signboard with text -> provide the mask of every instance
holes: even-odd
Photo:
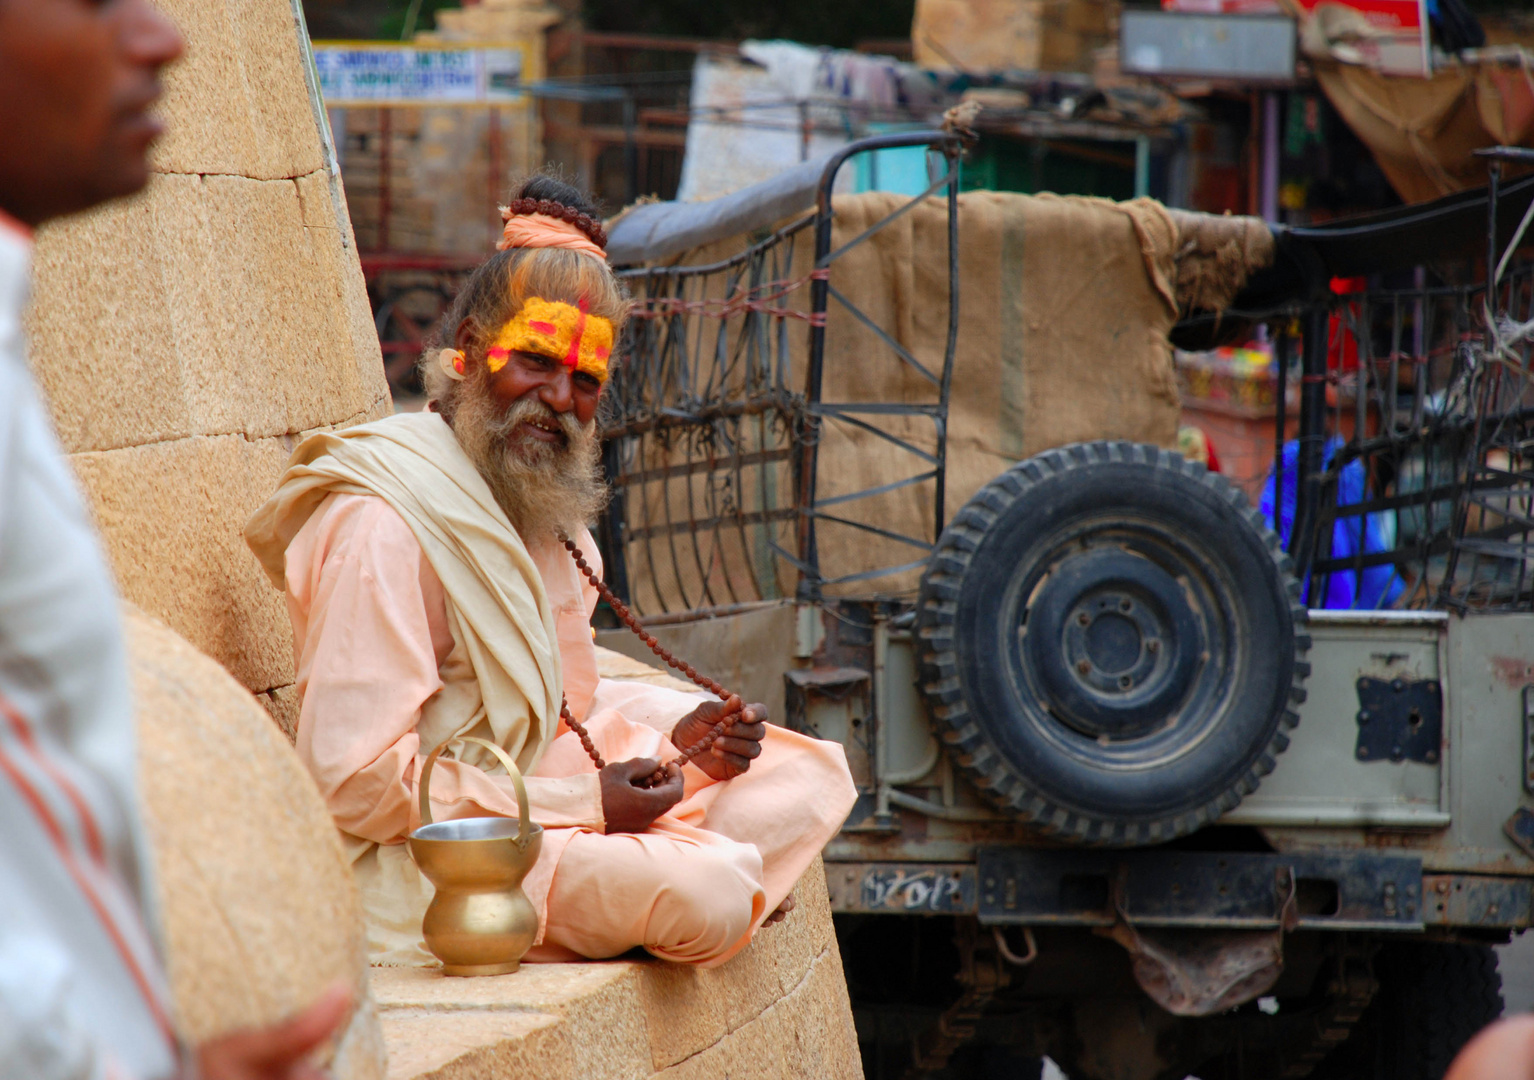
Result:
[[[402,46],[315,42],[313,52],[322,95],[328,107],[377,104],[462,104],[514,102],[521,100],[522,52],[516,48]]]

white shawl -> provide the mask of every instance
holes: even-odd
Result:
[[[406,521],[444,587],[450,624],[472,667],[479,692],[456,702],[436,702],[419,725],[423,752],[454,736],[472,734],[491,739],[510,754],[524,773],[531,773],[558,730],[562,680],[556,626],[540,573],[522,541],[445,421],[433,412],[397,415],[367,424],[311,436],[296,448],[276,493],[248,522],[244,536],[277,588],[286,588],[285,553],[289,544],[320,503],[332,493],[379,495]],[[497,767],[490,753],[468,744],[454,757],[492,772]]]

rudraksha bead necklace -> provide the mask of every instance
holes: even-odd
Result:
[[[702,738],[682,751],[671,763],[679,768],[711,747],[743,710],[738,698],[716,681],[697,672],[692,666],[678,660],[643,628],[627,606],[604,583],[586,561],[578,546],[566,536],[560,536],[563,544],[574,560],[578,568],[627,628],[637,635],[655,655],[696,684],[726,701],[737,700],[737,707],[723,715]],[[574,718],[562,696],[561,717],[578,738],[598,769],[604,768],[606,763],[596,749],[583,725]],[[665,774],[663,767],[648,778],[651,785],[663,782]]]

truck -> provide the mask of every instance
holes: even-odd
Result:
[[[1321,228],[1238,224],[1255,252],[1211,293],[1158,252],[1207,224],[1151,206],[961,193],[963,133],[932,131],[876,135],[713,204],[640,206],[613,225],[610,248],[636,304],[602,422],[612,500],[599,529],[608,582],[672,651],[772,708],[775,723],[844,745],[860,798],[823,860],[864,1062],[869,1078],[1036,1076],[1046,1055],[1075,1080],[1262,1080],[1303,1077],[1438,1080],[1467,1038],[1502,1011],[1495,946],[1529,926],[1534,899],[1534,401],[1529,379],[1534,267],[1519,257],[1534,204],[1534,179],[1503,181],[1513,149],[1489,158],[1489,189]],[[1169,448],[1177,401],[1165,399],[1171,344],[1208,345],[1234,334],[1266,336],[1276,358],[1272,466],[1260,509],[1229,480]],[[895,152],[923,155],[930,187],[901,195],[848,193],[856,160]],[[1012,352],[1069,331],[1097,343],[1020,366]],[[1032,268],[993,291],[1016,247],[1031,244]],[[1129,238],[1121,276],[1103,236]],[[621,629],[599,641],[631,651]]]

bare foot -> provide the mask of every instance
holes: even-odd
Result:
[[[796,906],[796,901],[791,894],[764,920],[762,927],[771,926],[781,922]]]

